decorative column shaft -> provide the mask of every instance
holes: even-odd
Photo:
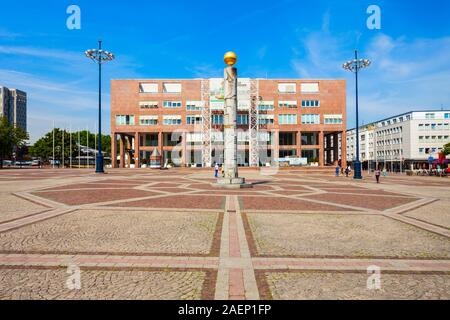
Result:
[[[224,169],[226,178],[238,178],[237,153],[237,126],[236,122],[237,108],[237,69],[230,66],[224,69],[224,100],[225,102],[224,111]]]

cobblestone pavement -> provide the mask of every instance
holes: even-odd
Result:
[[[105,175],[94,175],[91,170],[47,169],[0,170],[0,299],[319,299],[450,299],[450,265],[450,180],[441,178],[394,176],[385,177],[378,186],[370,176],[359,182],[343,177],[335,178],[332,170],[283,170],[270,174],[242,168],[241,173],[255,188],[242,190],[223,190],[212,187],[212,179],[210,170],[192,169],[178,169],[155,171],[143,169],[111,170]],[[381,289],[368,290],[368,267],[380,269]],[[67,281],[73,277],[73,268],[79,268],[80,290],[67,288]]]

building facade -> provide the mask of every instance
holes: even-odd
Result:
[[[163,157],[163,163],[171,162],[177,166],[210,166],[223,161],[223,78],[176,80],[111,80],[111,102],[112,166],[117,167],[139,166],[148,163],[151,152],[156,148]],[[239,78],[238,85],[238,104],[237,127],[238,161],[241,166],[277,165],[282,159],[297,159],[321,166],[334,163],[340,159],[345,162],[346,138],[346,80],[275,80]]]
[[[439,154],[442,150],[444,145],[450,142],[450,110],[441,110],[437,111],[413,111],[385,119],[360,127],[359,135],[360,137],[360,159],[365,169],[374,168],[380,163],[388,170],[399,171],[413,167],[420,166],[428,162],[430,156],[437,160]],[[347,157],[348,161],[353,161],[356,157],[356,129],[347,130]]]
[[[7,118],[9,123],[26,131],[27,131],[27,94],[21,90],[13,89],[9,89],[6,87],[0,86],[0,116]]]

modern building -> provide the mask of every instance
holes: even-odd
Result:
[[[385,119],[362,126],[359,130],[360,142],[360,160],[363,164],[363,168],[367,170],[369,168],[374,169],[376,165],[381,163],[387,170],[398,171],[420,166],[427,164],[430,157],[437,159],[439,154],[442,150],[444,145],[450,142],[450,110],[443,110],[435,111],[413,111]],[[356,157],[356,129],[347,130],[347,158],[349,162],[353,161]]]
[[[111,109],[112,159],[117,159],[118,151],[120,167],[137,166],[149,163],[150,154],[156,147],[163,158],[162,163],[172,162],[176,166],[209,166],[223,161],[223,109],[224,105],[222,84],[223,78],[176,80],[111,80]],[[238,163],[242,166],[276,165],[286,159],[295,160],[299,163],[322,166],[332,164],[340,159],[345,162],[346,106],[346,80],[276,80],[239,78],[238,83],[238,106],[237,125]],[[113,160],[114,168],[119,164]]]
[[[26,131],[27,131],[27,94],[21,90],[13,89],[9,89],[3,86],[0,86],[0,116],[7,118],[9,123]]]

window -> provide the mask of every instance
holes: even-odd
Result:
[[[320,124],[320,115],[318,114],[303,114],[301,117],[302,124]]]
[[[186,124],[201,124],[202,122],[202,117],[200,116],[187,116],[186,119]]]
[[[342,114],[337,114],[335,115],[324,115],[324,124],[332,125],[333,124],[342,124],[343,122],[343,118]]]
[[[281,93],[296,93],[296,84],[294,83],[279,83],[278,86],[278,91]]]
[[[319,107],[320,105],[320,101],[318,100],[302,100],[302,107]]]
[[[134,125],[134,115],[116,115],[116,125],[120,126],[121,125]]]
[[[181,101],[164,101],[163,103],[163,107],[168,108],[180,108],[182,105]]]
[[[274,124],[274,115],[259,115],[258,120],[259,118],[259,124],[261,125],[265,125]]]
[[[163,93],[181,93],[181,83],[163,83]]]
[[[285,125],[292,124],[297,124],[297,115],[295,114],[282,114],[278,116],[278,121],[280,125],[287,124]]]
[[[258,106],[259,111],[270,111],[274,110],[274,101],[261,101]]]
[[[143,101],[138,103],[141,109],[154,109],[158,108],[158,102],[156,101]]]
[[[295,101],[279,101],[279,107],[282,108],[297,108],[297,102]]]
[[[203,102],[201,101],[186,101],[186,110],[189,111],[201,111],[203,106]]]
[[[168,116],[163,116],[163,124],[166,125],[182,125],[181,116],[175,115],[166,115]]]
[[[445,113],[444,115],[444,119],[450,119],[450,113]]]
[[[301,86],[301,92],[304,93],[318,93],[319,91],[319,83],[302,83]]]
[[[158,84],[156,83],[140,83],[139,86],[139,92],[142,93],[158,93]]]
[[[238,114],[237,117],[237,125],[248,125],[248,114]]]
[[[223,115],[216,115],[218,114],[210,116],[212,117],[212,124],[217,125],[222,125],[223,123]]]
[[[158,116],[156,115],[147,115],[143,116],[140,116],[139,119],[139,124],[143,126],[153,125],[157,125],[158,123]]]
[[[426,119],[435,119],[435,113],[426,113],[425,116]]]

